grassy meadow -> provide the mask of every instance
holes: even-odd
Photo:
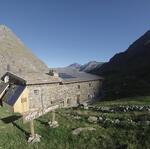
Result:
[[[49,128],[48,122],[51,118],[51,112],[35,120],[35,132],[41,135],[41,142],[32,144],[27,142],[27,139],[30,133],[29,123],[23,124],[22,119],[19,115],[15,115],[8,110],[7,107],[0,107],[0,149],[128,149],[150,149],[150,125],[144,122],[150,121],[150,111],[146,111],[114,112],[110,113],[97,111],[89,109],[90,110],[79,109],[81,108],[71,109],[59,109],[56,113],[56,119],[59,123],[60,126],[57,128]],[[150,105],[150,97],[139,97],[135,98],[112,101],[106,101],[98,102],[91,106],[100,107],[116,107],[122,105],[126,106],[129,105]],[[104,117],[112,120],[119,119],[122,123],[118,125],[108,122],[90,123],[88,120],[88,116]],[[92,127],[96,129],[96,131],[87,131],[81,132],[78,136],[72,134],[72,130],[80,127]],[[128,120],[140,121],[140,123],[129,123]],[[76,115],[80,117],[80,119],[75,119]]]

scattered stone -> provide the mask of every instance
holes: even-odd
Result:
[[[59,126],[58,122],[56,121],[52,121],[48,122],[48,123],[51,128],[55,128]]]
[[[97,117],[93,116],[89,116],[88,121],[92,123],[97,123],[98,119]]]
[[[117,118],[114,122],[117,124],[121,123],[120,122],[119,118],[118,120]]]
[[[146,125],[150,125],[150,121],[145,121]]]
[[[113,113],[115,111],[113,109],[109,111]]]
[[[117,107],[109,107],[105,106],[99,107],[88,107],[91,109],[97,111],[110,113],[117,112],[125,112],[140,111],[149,111],[150,113],[150,106],[148,105],[143,105],[145,106],[141,105],[126,105],[128,106],[124,105],[121,105]]]
[[[79,107],[84,109],[87,110],[89,109],[88,104],[89,103],[85,102],[81,104],[80,103]]]
[[[99,117],[99,121],[103,121],[103,118],[101,117]]]
[[[101,110],[104,111],[109,111],[111,109],[108,107],[102,107]]]
[[[73,118],[78,120],[82,118],[79,116],[74,116]]]
[[[74,135],[79,135],[81,132],[86,131],[96,131],[96,129],[92,127],[86,127],[84,128],[78,128],[72,131],[73,136]]]
[[[90,108],[88,106],[84,106],[84,109],[87,110]]]
[[[37,134],[36,133],[33,137],[32,134],[28,139],[28,143],[37,143],[41,141],[41,138],[40,140],[41,136]]]

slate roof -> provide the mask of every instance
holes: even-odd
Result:
[[[88,73],[83,72],[76,70],[78,69],[68,68],[56,68],[55,70],[59,73],[59,77],[60,77],[62,78],[62,82],[67,83],[76,82],[87,81],[102,80],[103,80],[103,78],[99,76]]]
[[[76,70],[78,69],[68,68],[56,68],[52,70],[55,70],[59,75],[59,77],[55,76],[51,76],[47,74],[43,73],[29,72],[31,73],[20,73],[14,74],[10,72],[7,72],[2,78],[3,81],[5,79],[3,78],[7,75],[11,76],[22,83],[24,86],[24,84],[29,85],[42,84],[46,84],[61,83],[70,83],[75,82],[90,81],[99,80],[103,80],[103,78],[99,76],[83,72]]]
[[[15,74],[11,72],[8,72],[0,79],[4,80],[4,78],[7,74],[8,75],[13,78],[12,80],[11,78],[9,79],[13,81],[13,79],[17,78],[15,79],[21,82],[25,82],[23,83],[27,85],[42,84],[46,84],[55,83],[61,82],[61,78],[52,76],[49,75],[44,73],[41,73],[37,72],[39,73],[34,72],[24,73],[17,73]]]
[[[26,85],[27,83],[27,85],[42,84],[49,84],[61,82],[61,78],[53,76],[47,75],[49,74],[41,73],[24,73],[26,74],[21,74],[19,75],[27,81]]]

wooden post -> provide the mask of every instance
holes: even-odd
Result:
[[[56,110],[52,111],[52,122],[56,121],[55,120],[55,111]]]
[[[34,137],[35,136],[34,125],[34,120],[32,120],[31,119],[30,124],[31,136]]]

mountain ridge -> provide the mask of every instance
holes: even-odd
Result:
[[[120,98],[118,97],[134,96],[149,95],[150,91],[150,59],[149,61],[150,53],[150,31],[148,30],[147,32],[130,45],[126,51],[120,53],[113,56],[108,63],[106,63],[96,70],[93,70],[89,73],[95,73],[93,74],[101,75],[105,78],[104,85],[105,94],[109,96],[110,97],[115,97]]]
[[[80,71],[87,72],[87,73],[94,69],[99,68],[105,63],[103,62],[99,62],[92,60],[94,61],[89,61],[89,62],[82,65],[78,63],[75,63],[71,64],[68,66],[66,67],[71,68],[78,69]]]

